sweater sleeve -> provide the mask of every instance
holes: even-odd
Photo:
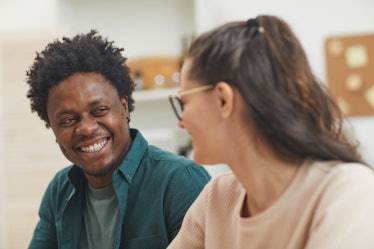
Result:
[[[373,171],[369,168],[354,164],[350,164],[342,170],[331,175],[330,184],[326,187],[324,195],[322,196],[318,205],[314,216],[306,249],[332,249],[336,248],[343,249],[356,248],[365,249],[374,248],[374,238],[373,234],[374,228],[374,180]]]

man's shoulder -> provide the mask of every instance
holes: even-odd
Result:
[[[174,168],[178,169],[182,167],[192,166],[196,166],[201,167],[198,165],[192,160],[184,156],[181,156],[169,151],[160,148],[153,145],[148,145],[148,147],[145,154],[144,155],[144,160],[148,160],[148,161],[153,163],[153,164],[161,166],[165,166],[170,169]]]
[[[155,169],[160,173],[166,173],[174,175],[192,175],[196,174],[203,175],[210,179],[210,175],[202,166],[197,164],[192,160],[183,156],[177,155],[171,152],[167,151],[155,146],[149,145],[143,159],[144,163],[151,167]]]
[[[148,147],[144,157],[148,158],[152,160],[163,162],[169,162],[172,164],[176,163],[177,164],[185,164],[183,165],[190,164],[195,164],[192,160],[187,158],[183,156],[181,156],[171,152],[152,145],[148,145]]]
[[[144,137],[140,131],[136,129],[131,129],[131,133],[134,140],[130,150],[128,153],[127,158],[131,160],[135,161],[139,159],[144,160],[153,164],[167,164],[169,167],[175,165],[183,165],[194,164],[192,160],[185,158],[187,157],[180,156],[172,152],[166,150],[154,145],[148,143],[148,142]]]
[[[79,171],[76,166],[71,165],[66,167],[65,167],[57,172],[56,173],[52,179],[49,185],[54,188],[60,188],[58,189],[64,188],[70,185],[72,179],[76,178],[80,178],[82,173],[76,171]]]

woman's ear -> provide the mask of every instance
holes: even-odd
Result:
[[[229,117],[232,113],[234,109],[234,92],[233,88],[227,83],[222,81],[216,84],[214,89],[217,95],[217,104],[219,109],[221,113],[221,117],[225,118]]]

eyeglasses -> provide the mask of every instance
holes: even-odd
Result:
[[[174,95],[170,95],[169,98],[169,100],[174,111],[179,121],[180,119],[181,121],[181,116],[183,111],[184,105],[183,101],[181,98],[182,96],[209,90],[213,89],[214,86],[212,85],[206,85],[199,87],[183,91],[180,92]]]

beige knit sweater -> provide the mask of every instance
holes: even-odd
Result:
[[[280,198],[270,207],[261,213],[249,218],[240,218],[240,211],[246,194],[240,183],[232,173],[225,173],[217,176],[211,180],[186,214],[181,230],[168,249],[191,249],[198,248],[221,249],[242,249],[246,248],[263,249],[299,249],[303,248],[312,249],[374,249],[374,175],[371,169],[363,165],[350,163],[340,164],[336,162],[315,162],[309,159],[303,163],[292,182]]]

